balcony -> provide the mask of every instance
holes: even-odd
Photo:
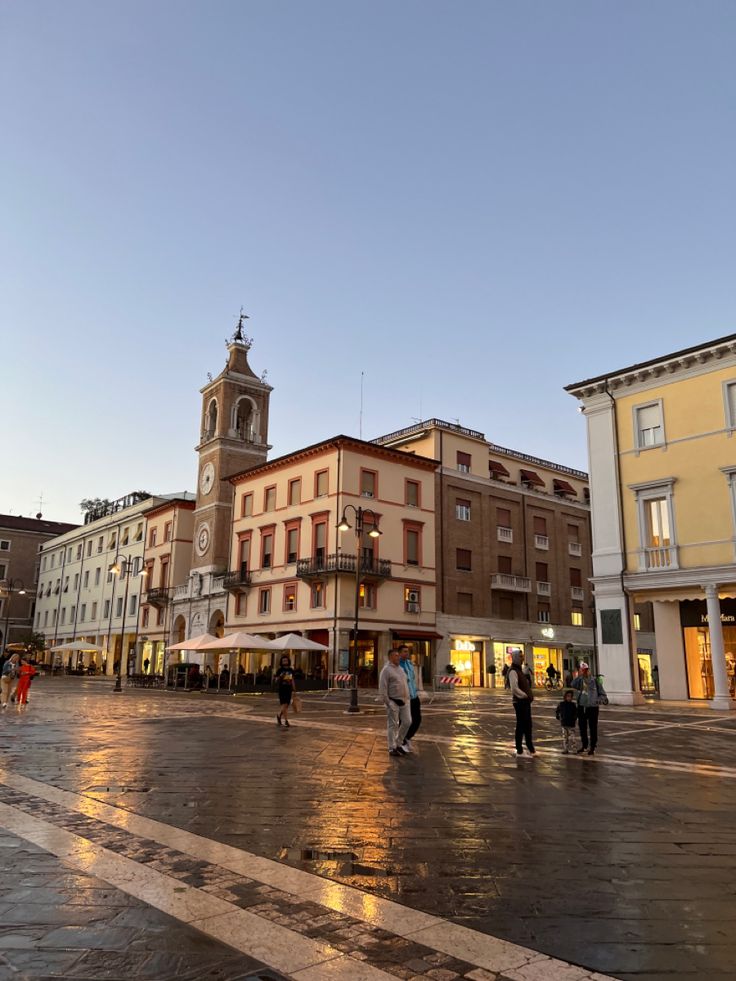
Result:
[[[147,590],[145,603],[161,609],[169,603],[170,599],[169,589],[165,587],[158,587]]]
[[[531,580],[526,577],[516,576],[509,574],[504,574],[499,573],[491,575],[491,588],[499,590],[527,593],[531,593]]]
[[[502,542],[509,543],[513,543],[513,529],[509,527],[499,526],[497,528],[497,540]]]
[[[549,539],[546,535],[536,534],[534,536],[534,544],[536,549],[545,550],[549,550]]]
[[[572,600],[577,601],[583,601],[585,597],[584,588],[579,586],[571,586],[571,596]]]
[[[247,591],[251,584],[251,573],[247,568],[242,569],[229,572],[223,577],[223,586],[226,591],[234,593],[242,593]]]
[[[551,583],[546,581],[537,581],[536,587],[537,595],[542,596],[551,596]]]
[[[580,543],[571,541],[568,544],[568,552],[570,556],[576,557],[580,557],[582,554],[582,547]]]
[[[356,571],[356,556],[343,553],[335,553],[323,557],[297,560],[296,576],[303,579],[318,578],[326,575],[349,574],[355,577]],[[392,574],[391,560],[377,559],[365,556],[361,558],[360,567],[361,577],[368,580],[391,578]]]
[[[677,552],[677,546],[662,546],[660,547],[649,547],[642,550],[642,565],[648,571],[655,571],[665,569],[678,569]]]

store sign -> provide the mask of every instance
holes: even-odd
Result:
[[[555,635],[553,628],[549,627],[550,628],[541,628],[541,635],[548,639],[553,639]]]
[[[680,601],[680,619],[682,627],[708,627],[708,617],[706,600],[700,601]],[[736,626],[736,599],[720,599],[720,605],[721,614],[720,618],[723,626]]]
[[[476,648],[474,642],[461,640],[455,640],[453,649],[457,651],[464,651],[475,652]]]

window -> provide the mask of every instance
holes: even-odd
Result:
[[[325,563],[326,555],[327,525],[325,521],[321,521],[314,524],[313,531],[314,552],[313,557],[319,567]]]
[[[0,551],[9,551],[10,549],[10,544],[11,544],[9,540],[0,540]]]
[[[44,611],[44,626],[47,626],[48,624],[48,611]]]
[[[72,558],[73,550],[71,546],[70,545],[67,549],[66,560],[67,562],[71,562]]]
[[[636,494],[640,537],[640,566],[642,570],[665,568],[677,568],[677,553],[673,509],[673,493],[675,478],[666,478],[655,483],[629,486]]]
[[[77,560],[80,560],[82,556],[83,550],[83,543],[79,543],[77,546],[76,557]]]
[[[141,620],[141,624],[144,628],[148,627],[149,623],[149,613],[150,607],[146,606],[142,608]]]
[[[583,626],[583,610],[580,608],[573,608],[571,612],[571,624],[574,626]]]
[[[164,542],[170,542],[172,537],[173,531],[173,522],[169,521],[165,523],[164,530]]]
[[[251,493],[243,494],[241,508],[241,517],[248,517],[252,516],[253,510],[253,494]]]
[[[273,537],[273,531],[263,532],[261,543],[262,548],[261,563],[261,568],[266,569],[272,567]]]
[[[97,544],[97,553],[102,553],[104,546],[104,536],[99,536]],[[71,558],[70,554],[67,558]]]
[[[537,562],[535,566],[535,570],[536,580],[539,582],[549,582],[549,568],[547,563]]]
[[[296,478],[289,481],[288,490],[288,504],[292,507],[301,503],[301,478]]]
[[[80,621],[83,622],[86,620],[86,608],[87,610],[86,604],[82,604],[80,608]]]
[[[121,536],[120,543],[121,546],[125,546],[128,545],[129,539],[129,529],[127,526],[123,531]]]
[[[116,532],[113,532],[108,543],[108,549],[111,550],[116,548],[117,536]],[[78,552],[77,559],[80,555]]]
[[[511,513],[510,509],[506,508],[497,507],[496,512],[496,518],[497,526],[507,528],[511,528]]]
[[[411,480],[405,480],[405,502],[407,506],[416,507],[420,507],[420,486],[419,482]]]
[[[497,568],[499,573],[509,575],[513,574],[512,569],[512,558],[509,556],[499,555],[497,561]]]
[[[55,553],[52,553],[51,556],[50,568],[53,569],[55,566]]]
[[[405,565],[419,566],[421,563],[421,528],[413,526],[405,525],[404,531],[405,539]]]
[[[664,434],[662,404],[661,399],[646,405],[634,407],[636,444],[638,449],[640,449],[664,444]]]
[[[374,583],[361,583],[359,591],[359,607],[367,609],[375,609],[376,603],[376,588]]]
[[[103,607],[103,618],[107,619],[110,614],[111,604],[109,599],[105,599]]]
[[[134,595],[129,598],[129,615],[135,615],[137,608],[137,599],[138,599],[137,595]]]
[[[98,606],[97,602],[93,602],[92,604],[91,611],[91,619],[94,620],[97,618],[97,612]]]
[[[325,608],[325,590],[324,583],[320,582],[315,582],[311,584],[310,603],[310,607],[314,609]]]
[[[471,550],[458,548],[456,551],[456,569],[463,571],[471,571],[472,567],[472,554]]]
[[[249,570],[251,542],[251,535],[249,534],[240,539],[238,545],[238,568],[242,575]]]
[[[457,451],[457,469],[461,472],[470,472],[472,463],[471,455],[465,452]]]
[[[52,612],[52,625],[55,625],[57,620],[57,612],[55,608]]]
[[[91,556],[93,543],[91,539],[87,542],[86,551],[86,555],[87,557]]]
[[[139,522],[136,527],[135,542],[141,542],[143,539],[143,522]]]
[[[458,615],[465,616],[473,616],[473,594],[465,592],[457,592],[457,609]]]
[[[416,586],[404,586],[404,606],[405,612],[412,613],[419,613],[421,608],[420,601],[420,589]]]
[[[543,623],[549,623],[551,614],[549,605],[545,604],[540,604],[538,607],[538,613],[537,618],[538,622]]]
[[[169,584],[169,563],[168,558],[162,559],[160,567],[160,588],[167,588]],[[152,578],[154,565],[151,562],[147,567],[147,577],[145,581],[147,583],[152,583],[153,582]]]
[[[567,527],[568,533],[568,538],[570,542],[577,543],[579,542],[579,526],[570,524],[569,523]]]
[[[533,521],[533,530],[535,535],[547,536],[547,519],[541,516],[534,516]]]
[[[269,512],[275,510],[276,504],[276,486],[271,486],[264,489],[264,512]]]
[[[41,571],[44,572],[46,571],[47,563],[47,557],[48,556],[44,555],[42,560]]]
[[[66,618],[66,609],[65,607],[61,609],[61,617],[60,621],[61,625],[65,624]]]
[[[327,495],[328,491],[328,470],[317,471],[315,475],[315,497],[322,497]]]
[[[297,607],[297,585],[294,583],[289,583],[284,586],[283,607],[284,611],[294,611]]]
[[[298,556],[298,547],[299,531],[298,527],[292,527],[287,529],[286,536],[286,563],[296,563]]]
[[[89,576],[90,574],[88,569],[84,574],[83,584],[84,588],[88,588],[89,586]]]
[[[6,568],[7,568],[5,564],[0,564],[0,579],[5,579],[6,577]],[[40,588],[42,591],[42,586]]]
[[[80,576],[79,573],[75,573],[74,577],[73,586],[74,591],[77,591],[79,583]]]
[[[73,605],[70,608],[70,622],[74,622],[76,617],[76,607],[77,606]]]
[[[360,492],[362,497],[372,498],[376,496],[377,478],[376,472],[369,470],[361,469],[360,478]]]
[[[123,610],[123,598],[119,597],[116,602],[116,614],[115,612],[116,617],[121,617]]]
[[[243,593],[238,593],[235,598],[235,614],[238,616],[243,616],[246,614],[247,606],[247,595]]]
[[[95,576],[94,583],[96,587],[100,584],[101,574],[101,567],[97,567],[95,571]]]
[[[635,613],[633,618],[634,620],[634,628],[637,632],[641,630],[641,617],[639,613]]]
[[[260,614],[266,614],[270,612],[271,604],[271,592],[270,588],[262,588],[259,592],[259,605],[258,609]]]
[[[458,499],[456,502],[456,518],[459,520],[470,521],[471,517],[471,501]]]
[[[570,568],[570,585],[574,587],[582,587],[582,574],[580,568]]]
[[[157,543],[157,527],[152,527],[149,532],[149,547],[154,547]]]

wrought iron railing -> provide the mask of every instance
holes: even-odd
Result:
[[[319,558],[302,559],[298,560],[296,574],[300,577],[312,577],[322,575],[346,573],[356,575],[356,556],[344,553],[336,553]],[[391,560],[375,559],[369,556],[363,556],[360,560],[359,570],[361,574],[381,578],[389,578],[392,574]]]

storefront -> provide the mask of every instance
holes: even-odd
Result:
[[[550,664],[562,675],[563,667],[563,649],[558,647],[534,644],[532,648],[532,656],[530,666],[534,675],[534,683],[536,687],[543,687],[548,679],[547,671]],[[492,646],[497,676],[502,674],[504,667],[511,663],[512,655],[515,651],[525,652],[525,645],[522,641],[494,642]]]
[[[449,673],[459,677],[464,685],[471,687],[484,687],[488,683],[485,678],[484,663],[484,642],[480,640],[474,640],[458,637],[450,637],[450,648],[448,665],[441,666],[441,673],[448,673],[448,667],[452,669]]]
[[[652,650],[638,649],[637,654],[640,690],[645,694],[650,695],[655,693],[656,689],[656,666],[652,661]]]
[[[442,635],[432,631],[428,631],[405,629],[393,629],[392,634],[392,646],[405,645],[409,647],[411,659],[420,672],[424,686],[428,688],[432,687],[433,667],[433,644],[438,640],[442,639]]]
[[[683,631],[684,645],[689,697],[701,699],[710,699],[714,697],[715,688],[711,655],[711,647],[706,601],[688,600],[680,602],[680,620]],[[734,697],[736,689],[736,599],[721,599],[720,604],[723,639],[730,696]]]

